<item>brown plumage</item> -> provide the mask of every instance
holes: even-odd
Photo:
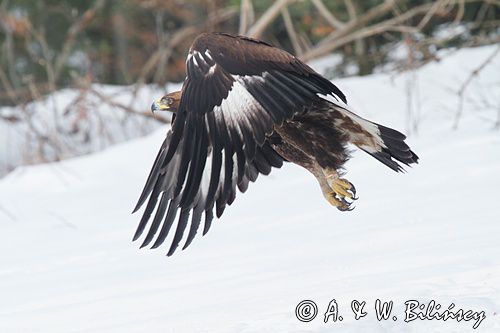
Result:
[[[175,219],[178,223],[167,255],[173,254],[184,235],[185,230],[189,229],[184,248],[191,243],[204,217],[204,235],[209,229],[215,213],[220,218],[226,206],[235,200],[237,188],[243,193],[259,174],[268,175],[273,168],[280,168],[285,161],[298,164],[310,171],[317,179],[326,199],[341,211],[349,210],[356,193],[353,185],[340,177],[338,171],[348,159],[347,144],[351,143],[370,154],[395,171],[402,171],[400,163],[408,165],[417,162],[418,158],[404,142],[405,136],[397,131],[371,122],[356,115],[349,110],[345,96],[337,87],[291,54],[258,40],[220,33],[207,33],[195,38],[186,62],[187,76],[181,91],[168,94],[153,103],[152,110],[170,110],[176,116],[156,159],[134,212],[149,199],[133,240],[139,239],[150,221],[149,229],[141,246],[148,246],[154,239],[153,248],[160,246],[166,239]]]

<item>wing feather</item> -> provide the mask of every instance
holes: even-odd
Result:
[[[189,233],[184,246],[183,245],[183,250],[187,248],[191,243],[195,237],[195,236],[200,225],[203,211],[203,209],[201,209],[201,205],[199,205],[194,208],[193,212],[193,216],[191,222]]]
[[[164,241],[167,237],[172,225],[175,218],[177,216],[178,208],[180,197],[177,197],[170,201],[170,202],[165,219],[162,226],[159,234],[155,242],[152,247],[153,249],[159,247]]]
[[[202,234],[203,236],[207,234],[211,226],[211,223],[213,219],[213,207],[209,208],[211,209],[205,211],[205,219],[203,232]]]
[[[166,256],[170,256],[174,253],[180,242],[185,230],[186,229],[190,213],[190,210],[186,209],[181,211],[181,213],[179,217],[179,221],[177,225],[176,231],[169,250]]]
[[[165,216],[166,211],[169,203],[169,199],[165,192],[163,192],[157,210],[152,223],[146,236],[141,246],[142,247],[148,246],[153,239],[160,226],[162,221]]]

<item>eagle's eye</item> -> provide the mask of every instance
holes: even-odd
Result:
[[[173,103],[173,99],[169,97],[163,97],[161,100],[162,103],[166,105],[171,106]]]

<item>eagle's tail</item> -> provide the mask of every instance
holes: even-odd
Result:
[[[410,148],[405,142],[406,136],[398,131],[378,124],[373,124],[376,125],[380,133],[379,136],[382,141],[382,145],[379,146],[375,152],[369,151],[362,148],[365,151],[377,159],[381,162],[397,172],[404,171],[400,164],[395,161],[398,161],[406,165],[417,163],[419,158]]]
[[[397,172],[404,171],[403,167],[398,162],[407,165],[418,163],[418,157],[405,142],[406,136],[398,131],[372,122],[362,118],[342,107],[335,105],[334,110],[339,113],[337,126],[343,130],[349,141],[387,166]]]

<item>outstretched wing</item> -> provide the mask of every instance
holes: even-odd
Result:
[[[143,233],[154,210],[156,211],[142,246],[148,246],[158,233],[152,248],[160,246],[165,240],[177,215],[179,220],[167,255],[173,254],[183,236],[191,216],[189,231],[184,249],[190,244],[204,216],[204,234],[209,230],[215,208],[217,217],[221,216],[226,206],[234,201],[237,187],[244,193],[250,181],[255,181],[260,173],[268,175],[272,167],[281,167],[283,160],[271,147],[267,139],[275,127],[299,112],[307,112],[308,106],[319,98],[316,94],[329,94],[346,103],[345,97],[339,89],[289,53],[253,39],[222,34],[201,34],[194,42],[187,58],[187,77],[183,85],[181,100],[174,123],[161,148],[134,212],[150,197],[143,216],[134,237],[135,241]]]

